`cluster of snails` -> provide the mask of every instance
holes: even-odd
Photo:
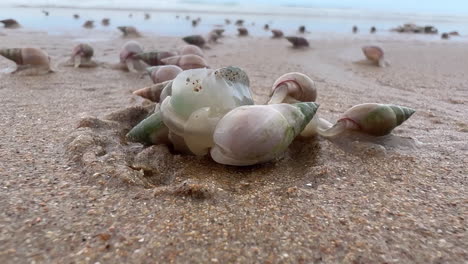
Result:
[[[279,157],[284,153],[297,136],[308,137],[316,135],[331,139],[338,137],[350,130],[377,137],[386,135],[412,115],[415,110],[401,106],[372,103],[356,105],[345,112],[339,120],[333,125],[324,119],[314,116],[319,106],[315,101],[317,94],[315,84],[309,77],[301,73],[295,72],[284,74],[274,82],[269,102],[264,105],[255,104],[253,100],[248,75],[240,68],[230,66],[214,70],[206,68],[187,70],[178,73],[174,79],[159,83],[146,90],[142,89],[134,93],[158,103],[154,112],[128,132],[127,140],[147,144],[171,144],[176,151],[201,156],[209,154],[213,160],[221,164],[240,166],[252,165],[267,162]]]
[[[122,48],[119,55],[119,63],[112,65],[112,68],[126,70],[133,72],[141,72],[148,71],[152,79],[156,80],[169,71],[178,73],[183,70],[208,67],[202,51],[199,47],[192,45],[185,45],[181,47],[176,51],[144,51],[142,45],[137,42],[132,40],[125,43]],[[38,48],[13,48],[11,49],[0,49],[0,55],[16,63],[18,68],[12,73],[22,72],[26,75],[39,75],[53,72],[50,58],[46,52]],[[65,66],[82,67],[96,67],[101,64],[92,60],[94,53],[93,47],[85,43],[80,43],[73,48],[70,59],[64,63]],[[152,67],[148,68],[148,66],[162,66],[160,67]],[[171,79],[176,76],[174,74]]]

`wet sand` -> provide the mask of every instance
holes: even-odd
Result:
[[[368,102],[392,103],[416,108],[417,112],[392,133],[418,143],[408,147],[392,148],[382,152],[349,153],[322,138],[296,140],[283,157],[275,162],[244,168],[229,167],[214,163],[211,159],[171,154],[165,147],[153,147],[145,151],[156,153],[158,172],[148,176],[148,182],[129,182],[119,177],[119,166],[126,167],[120,145],[106,145],[103,153],[92,152],[73,160],[69,145],[71,138],[81,131],[99,131],[83,124],[82,118],[106,120],[111,113],[142,104],[142,100],[131,95],[132,91],[150,84],[150,79],[140,79],[138,75],[105,68],[89,69],[58,68],[60,72],[44,76],[18,76],[5,73],[3,69],[14,65],[0,58],[0,134],[0,185],[0,263],[111,263],[120,262],[149,263],[153,262],[274,263],[460,263],[468,260],[467,211],[468,117],[468,56],[465,43],[392,40],[374,37],[370,40],[354,37],[313,39],[309,50],[293,50],[286,40],[228,36],[205,52],[209,64],[214,68],[230,65],[240,66],[248,73],[255,99],[259,104],[267,101],[270,87],[276,78],[289,71],[301,71],[317,81],[320,116],[332,121],[352,105]],[[0,41],[4,47],[35,46],[45,49],[55,61],[66,60],[76,43],[63,36],[53,36],[38,32],[3,31]],[[107,32],[109,40],[92,43],[97,61],[118,62],[118,51],[126,40]],[[364,62],[360,47],[371,42],[384,48],[391,66],[387,68],[371,67]],[[148,36],[138,39],[146,49],[172,49],[184,43],[178,38]]]

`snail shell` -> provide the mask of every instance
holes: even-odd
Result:
[[[183,38],[184,41],[189,44],[194,45],[195,45],[201,48],[201,47],[205,46],[206,42],[204,38],[200,35],[191,35],[193,36],[188,36]]]
[[[308,135],[315,134],[310,130],[314,130],[319,134],[325,137],[334,137],[342,133],[347,130],[352,130],[372,136],[383,136],[391,133],[394,128],[398,126],[411,117],[415,110],[406,107],[388,104],[367,103],[363,104],[357,105],[347,110],[337,122],[336,124],[332,126],[326,120],[320,119],[313,120],[310,125],[309,124],[305,130]]]
[[[110,19],[108,18],[103,18],[101,22],[102,25],[104,26],[108,26],[110,23]]]
[[[226,31],[223,29],[213,29],[212,32],[216,34],[217,35],[219,36],[217,37],[222,37],[224,32]]]
[[[160,60],[166,65],[176,65],[183,69],[184,70],[201,68],[205,68],[209,67],[206,62],[205,59],[197,55],[189,54],[187,55],[173,56]]]
[[[12,19],[3,19],[5,20],[0,20],[0,23],[3,23],[5,28],[13,29],[21,27],[20,26],[20,25],[16,20]]]
[[[0,55],[8,59],[13,61],[17,64],[17,68],[15,72],[17,72],[28,69],[33,69],[38,71],[36,72],[30,72],[33,74],[40,74],[45,73],[52,72],[50,65],[50,59],[47,53],[40,49],[36,48],[15,48],[11,49],[0,49]]]
[[[197,155],[205,155],[212,145],[212,135],[216,124],[223,115],[229,111],[239,106],[243,105],[254,104],[250,90],[248,77],[241,69],[234,67],[227,67],[216,70],[206,69],[198,69],[185,71],[179,74],[173,81],[171,87],[171,96],[166,97],[161,105],[161,109],[164,123],[168,126],[171,132],[183,138],[191,152]]]
[[[94,28],[94,21],[90,20],[86,21],[83,25],[83,27],[89,29]]]
[[[178,55],[174,52],[161,51],[163,52],[156,52],[152,51],[154,52],[147,52],[136,54],[133,58],[142,60],[147,64],[153,66],[163,65],[162,61],[161,60],[165,58],[166,58]]]
[[[203,51],[197,46],[193,45],[184,45],[179,48],[179,55],[190,55],[188,54],[197,55],[201,57],[204,57]]]
[[[381,67],[384,67],[388,65],[388,64],[384,59],[384,53],[382,49],[380,47],[376,46],[365,46],[361,48],[363,49],[362,50],[367,59],[373,62],[377,65]]]
[[[299,135],[306,125],[313,117],[319,105],[312,102],[303,102],[305,103],[287,104],[261,105],[251,105],[238,107],[232,110],[223,117],[217,124],[213,136],[214,146],[211,150],[211,156],[216,162],[227,165],[244,166],[267,162],[281,155],[288,147],[297,135]]]
[[[297,48],[304,47],[309,47],[309,43],[305,38],[301,37],[288,36],[286,37],[285,37],[289,42],[293,44],[293,47]]]
[[[142,121],[129,131],[126,136],[127,140],[133,142],[138,142],[146,144],[156,144],[169,143],[169,130],[162,120],[161,112],[158,109],[157,111]]]
[[[74,47],[73,51],[72,52],[71,62],[72,62],[75,68],[82,66],[87,67],[94,67],[98,65],[95,62],[91,61],[92,56],[94,55],[94,51],[92,47],[88,44],[82,43]]]
[[[119,26],[118,29],[122,32],[124,37],[141,37],[141,35],[135,27],[131,26]]]
[[[154,102],[158,103],[163,101],[166,97],[171,95],[172,91],[172,80],[167,80],[169,81],[162,82],[148,87],[142,88],[133,92],[134,95],[137,95]]]
[[[300,26],[298,31],[300,32],[298,33],[305,33],[306,31],[306,27],[303,25]]]
[[[271,31],[273,35],[272,38],[282,38],[284,35],[282,31],[277,29],[272,29]]]
[[[247,36],[248,34],[248,30],[246,28],[242,27],[241,27],[237,29],[238,31],[238,35],[241,36]]]
[[[161,83],[169,80],[173,80],[179,73],[183,71],[181,68],[175,65],[163,65],[165,66],[160,66],[150,67],[151,71],[150,76],[154,84]]]
[[[299,102],[311,102],[316,101],[317,93],[314,81],[306,75],[298,72],[291,72],[283,75],[276,80],[272,87],[272,93],[271,98],[268,104],[290,103]]]
[[[123,46],[119,56],[120,58],[120,63],[126,66],[129,71],[134,72],[144,70],[144,66],[141,64],[139,60],[134,58],[134,56],[138,54],[143,53],[143,49],[142,47],[138,42],[134,41],[128,41]]]

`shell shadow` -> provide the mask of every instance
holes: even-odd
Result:
[[[348,131],[338,137],[329,140],[345,152],[360,156],[386,156],[388,152],[396,152],[400,153],[411,152],[422,146],[422,143],[413,138],[405,137],[389,134],[389,135],[377,137],[351,131]]]

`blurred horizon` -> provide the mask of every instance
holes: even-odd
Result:
[[[427,0],[423,2],[419,0],[382,0],[378,1],[372,0],[252,0],[155,0],[82,0],[78,1],[74,0],[1,0],[0,6],[50,7],[92,8],[129,9],[137,9],[148,8],[154,10],[176,9],[180,8],[187,12],[192,7],[194,11],[199,10],[240,11],[248,12],[252,7],[256,7],[256,12],[268,12],[281,13],[281,8],[304,9],[338,9],[363,10],[396,13],[406,13],[448,15],[459,15],[468,16],[468,1],[452,0],[441,1],[439,0]],[[213,7],[223,6],[226,10],[220,10]]]

